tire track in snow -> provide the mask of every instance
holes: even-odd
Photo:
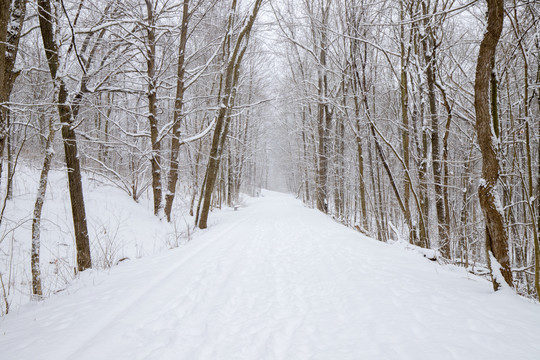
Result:
[[[50,332],[76,343],[75,351],[65,351],[70,357],[38,351],[47,348],[32,331],[25,343],[34,346],[33,354],[42,355],[22,359],[99,359],[103,358],[159,360],[302,359],[373,359],[458,360],[475,358],[537,360],[540,353],[540,318],[537,307],[510,293],[493,293],[488,282],[472,277],[467,280],[464,271],[431,263],[411,252],[369,239],[339,225],[317,211],[307,209],[291,198],[269,193],[268,197],[249,200],[249,206],[229,215],[225,223],[197,236],[196,247],[159,258],[162,263],[143,261],[134,266],[115,269],[109,277],[99,277],[108,286],[97,286],[95,297],[88,291],[73,297],[86,301],[81,308],[96,316],[97,322],[77,335],[77,315],[69,315],[70,311],[81,310],[64,296],[33,313],[42,320],[53,321],[43,313],[50,311],[62,321],[62,329],[41,327],[45,339],[51,339]],[[12,325],[7,340],[17,341],[26,333],[13,331]],[[89,308],[90,301],[98,302],[105,311],[101,314]],[[146,281],[141,288],[131,275],[138,276]],[[110,310],[105,306],[109,299],[113,300]],[[59,303],[67,306],[63,311],[58,310]],[[126,305],[120,301],[127,297]]]
[[[204,254],[206,250],[212,246],[228,233],[232,231],[247,220],[242,220],[234,223],[209,239],[205,239],[204,243],[200,244],[197,250],[176,263],[171,267],[166,269],[159,277],[155,277],[152,282],[143,286],[141,290],[136,293],[136,295],[126,302],[120,302],[109,312],[112,316],[101,316],[102,321],[98,321],[90,330],[86,330],[84,337],[86,339],[79,343],[75,350],[70,352],[64,359],[72,359],[79,358],[83,355],[85,350],[91,348],[92,341],[105,329],[109,327],[123,317],[147,295],[154,289],[162,285],[166,280],[172,276],[188,263],[197,258],[200,254]],[[183,255],[181,252],[179,256]]]

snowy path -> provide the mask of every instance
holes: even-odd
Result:
[[[186,246],[149,258],[125,263],[111,270],[109,274],[88,273],[65,293],[39,304],[30,304],[0,320],[0,360],[41,359],[408,359],[540,359],[540,307],[508,292],[492,293],[489,282],[468,275],[462,270],[431,263],[413,252],[364,238],[288,196],[268,192],[264,198],[248,200],[247,207],[214,215],[215,222]]]

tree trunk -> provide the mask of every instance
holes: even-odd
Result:
[[[10,109],[4,104],[9,102],[14,83],[19,73],[14,71],[17,56],[20,37],[26,12],[26,0],[0,0],[0,105],[0,139],[0,181],[2,173],[4,153],[6,145],[10,147],[9,135]],[[7,196],[11,198],[11,188],[7,188]],[[8,149],[8,157],[10,154],[10,149]]]
[[[512,287],[512,276],[508,252],[508,237],[505,228],[500,199],[497,190],[497,183],[499,176],[499,165],[497,145],[498,140],[495,136],[495,126],[492,122],[490,111],[490,79],[493,68],[496,49],[502,31],[504,16],[504,0],[487,0],[488,13],[487,20],[487,28],[480,46],[476,70],[474,102],[476,117],[476,130],[483,161],[482,166],[482,179],[478,189],[480,204],[484,215],[486,226],[486,240],[487,260],[491,263],[493,276],[493,284],[495,291],[499,288],[502,280],[497,277],[499,270],[508,285]],[[492,262],[491,254],[498,264]]]
[[[32,228],[31,264],[32,280],[32,294],[39,299],[42,295],[41,277],[40,268],[40,229],[42,209],[44,202],[47,188],[48,176],[53,156],[54,156],[53,144],[55,133],[52,118],[49,122],[49,133],[46,141],[45,154],[43,165],[40,176],[40,180],[39,184],[33,213]]]
[[[540,246],[538,237],[539,235],[537,229],[537,223],[540,219],[535,218],[535,213],[534,204],[531,200],[534,196],[532,169],[532,161],[530,139],[529,119],[527,119],[525,124],[526,128],[525,134],[526,138],[526,149],[527,165],[528,185],[526,193],[527,195],[527,203],[529,207],[529,211],[531,218],[534,246],[534,258],[535,262],[534,273],[535,276],[534,281],[535,289],[537,294],[537,298],[540,299]]]
[[[417,153],[420,158],[418,162],[418,177],[419,181],[418,192],[418,196],[420,204],[419,217],[422,216],[424,217],[419,221],[425,225],[419,228],[419,241],[417,245],[427,248],[430,248],[429,233],[429,204],[427,171],[428,159],[428,126],[425,122],[425,105],[423,100],[424,92],[424,80],[419,70],[417,74],[418,90],[419,104],[416,104],[412,115],[412,125],[416,135],[415,141],[416,145]],[[420,52],[420,45],[422,40],[416,24],[412,24],[415,26],[411,32],[412,41],[414,45],[414,52],[416,56],[417,63],[417,67],[422,68],[426,65],[422,63],[423,56]],[[414,9],[410,7],[411,18],[415,17]]]
[[[366,198],[366,184],[364,172],[364,159],[362,143],[361,138],[357,136],[356,141],[356,145],[358,157],[359,185],[360,207],[362,214],[362,223],[365,230],[369,230],[369,224],[367,211]],[[358,124],[357,129],[359,133],[360,127]]]
[[[328,103],[328,80],[326,64],[327,50],[327,29],[329,10],[329,1],[322,10],[322,23],[320,29],[320,34],[318,66],[318,121],[317,125],[318,135],[318,156],[316,196],[316,203],[317,209],[325,213],[328,213],[328,185],[329,147],[329,136],[331,120],[331,114]],[[315,28],[312,33],[316,34]]]
[[[63,81],[56,75],[59,67],[58,47],[54,37],[53,26],[53,21],[50,3],[48,0],[38,0],[38,10],[41,33],[51,77],[55,83],[55,92],[57,95],[57,106],[61,123],[66,165],[68,173],[68,178],[77,252],[77,265],[78,271],[82,271],[91,267],[91,258],[82,185],[80,166],[75,132],[73,126],[73,121],[78,111],[78,103],[81,99],[83,93],[79,92],[74,98],[72,105],[67,104],[68,94]]]
[[[361,85],[360,75],[358,72],[358,68],[356,60],[354,57],[354,53],[356,53],[357,48],[357,44],[353,43],[351,53],[351,60],[353,71],[352,80],[354,108],[356,131],[356,148],[358,156],[359,185],[360,205],[362,213],[362,221],[364,229],[368,230],[369,224],[367,211],[366,196],[366,182],[364,174],[364,159],[361,134],[362,132],[362,126],[360,117],[361,103],[359,96]]]
[[[373,156],[371,147],[368,143],[368,156],[370,171],[370,177],[373,196],[373,203],[372,201],[373,206],[372,206],[375,214],[375,218],[377,231],[377,238],[382,240],[383,238],[382,224],[380,206],[378,202],[378,198],[376,195],[377,193],[375,177],[375,172],[379,167],[374,164]]]
[[[400,18],[401,22],[400,29],[400,99],[402,123],[402,131],[401,135],[402,139],[402,145],[404,168],[404,172],[407,173],[410,168],[409,132],[409,119],[408,110],[409,106],[408,81],[408,75],[407,71],[408,61],[408,55],[405,48],[405,29],[404,25],[405,15],[403,0],[400,0]],[[409,201],[410,197],[410,190],[411,184],[405,175],[404,184],[403,200],[406,213],[407,211],[406,217],[412,218]],[[417,242],[416,235],[416,230],[414,224],[411,220],[411,228],[409,228],[409,242],[414,245]]]
[[[170,166],[168,180],[168,186],[165,198],[165,214],[169,223],[171,220],[171,212],[173,203],[175,196],[178,177],[180,141],[180,127],[183,116],[183,112],[185,85],[185,55],[188,31],[189,13],[189,0],[184,0],[180,39],[177,68],[177,81],[173,123],[172,132],[171,149]]]
[[[519,17],[517,11],[516,1],[514,1],[514,11],[513,13],[515,21],[514,31],[516,32],[516,36],[519,40],[518,44],[523,60],[523,78],[524,82],[523,91],[523,97],[524,101],[523,106],[525,121],[525,135],[526,157],[527,179],[527,185],[525,191],[525,196],[529,214],[531,218],[532,228],[532,232],[534,247],[534,259],[535,263],[534,270],[534,284],[538,300],[540,297],[540,254],[537,224],[540,219],[536,218],[536,214],[534,200],[534,186],[533,169],[530,138],[531,139],[529,121],[530,123],[529,104],[529,73],[528,54],[523,44],[523,40],[518,21]],[[540,111],[540,106],[537,110]],[[540,76],[540,72],[537,76]]]
[[[7,69],[7,59],[6,55],[7,49],[7,40],[8,28],[10,20],[11,1],[7,0],[0,0],[0,76],[0,104],[3,104],[8,101],[9,95],[5,85],[8,81],[7,76],[9,76]],[[7,135],[7,120],[8,110],[5,106],[0,106],[0,180],[1,178],[3,165],[4,151]]]
[[[469,206],[468,201],[469,193],[471,192],[471,188],[470,169],[472,165],[472,155],[474,146],[472,143],[462,174],[462,181],[461,185],[462,189],[462,208],[460,212],[460,221],[461,229],[459,237],[461,262],[464,262],[464,265],[467,269],[469,265],[469,248],[467,239],[469,238],[469,233],[467,227],[469,214],[468,209]]]
[[[324,81],[321,75],[319,79],[319,89],[318,120],[317,128],[318,132],[317,172],[316,201],[317,209],[325,213],[328,212],[328,188],[327,184],[328,172],[328,140],[328,129],[326,125],[327,104],[323,103],[323,93]],[[322,49],[321,54],[325,52]],[[321,65],[323,62],[321,59]]]
[[[235,88],[240,72],[240,66],[249,42],[249,36],[257,15],[263,0],[256,0],[252,12],[245,25],[237,36],[233,50],[228,56],[225,72],[222,76],[221,82],[223,89],[219,91],[220,99],[215,121],[215,126],[204,183],[201,193],[202,203],[200,207],[200,218],[197,210],[196,221],[199,228],[203,229],[207,228],[207,224],[211,201],[222,155],[229,128],[230,120],[230,111],[234,104],[235,92]],[[233,18],[236,14],[236,1],[233,1],[230,14],[226,38],[226,42],[230,41],[233,35],[232,31],[234,24]],[[229,51],[225,48],[224,42],[224,53]]]
[[[311,199],[310,198],[310,191],[309,186],[310,188],[309,176],[307,163],[309,158],[306,131],[307,131],[306,124],[307,123],[306,118],[306,107],[304,104],[302,107],[302,127],[301,131],[302,139],[302,144],[303,156],[302,160],[303,176],[304,198],[304,202],[308,203]]]
[[[7,183],[6,198],[10,201],[13,197],[13,181],[15,168],[13,158],[13,150],[12,145],[13,147],[12,130],[11,128],[12,124],[12,120],[11,118],[12,114],[11,110],[7,107],[7,114],[6,119],[7,127],[6,131],[5,144],[7,152],[7,178],[9,179]]]
[[[443,169],[442,180],[443,182],[442,197],[445,215],[443,224],[439,223],[439,226],[444,226],[447,239],[446,243],[442,244],[441,252],[446,259],[451,259],[450,234],[450,210],[448,188],[449,190],[449,179],[448,156],[449,151],[448,148],[448,142],[450,133],[450,129],[452,121],[452,109],[448,100],[445,89],[442,85],[437,85],[442,95],[444,106],[447,114],[447,118],[445,128],[445,132],[443,138],[443,146],[442,163]]]
[[[148,92],[147,96],[148,100],[148,119],[150,128],[151,148],[151,158],[152,184],[154,207],[154,215],[160,216],[162,208],[162,187],[161,164],[161,149],[159,135],[157,113],[157,108],[156,65],[155,61],[156,51],[155,22],[153,4],[152,0],[145,0],[147,13],[147,42],[146,46],[147,52],[147,60]]]
[[[424,34],[422,38],[425,65],[425,69],[427,84],[429,112],[431,123],[431,156],[435,196],[435,206],[437,217],[437,226],[439,238],[439,244],[442,254],[446,259],[450,258],[450,247],[446,223],[446,215],[444,210],[442,180],[442,169],[440,156],[438,116],[437,112],[435,86],[435,50],[433,34],[429,24],[429,5],[423,0],[422,5],[424,16]]]
[[[536,228],[537,237],[540,237],[540,169],[538,169],[536,177],[536,195],[535,200],[533,204],[536,208],[536,217],[537,221]],[[535,247],[535,281],[540,284],[540,245]],[[537,53],[537,67],[536,82],[540,84],[540,41],[537,37],[536,43]],[[538,157],[537,162],[537,166],[540,167],[540,121],[537,121],[538,143],[537,145],[539,150],[537,151]],[[540,91],[537,91],[537,101],[538,111],[540,111]],[[537,295],[540,300],[540,291],[537,290]]]

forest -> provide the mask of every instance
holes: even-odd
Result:
[[[49,280],[54,262],[42,260],[42,228],[54,220],[42,216],[53,189],[50,177],[55,170],[67,174],[67,181],[53,183],[69,195],[69,229],[64,232],[75,250],[65,258],[64,278],[72,279],[86,269],[111,267],[122,259],[107,256],[87,209],[88,182],[114,188],[148,209],[163,226],[186,221],[188,232],[211,227],[212,209],[238,206],[242,193],[257,197],[266,188],[292,193],[310,207],[359,232],[383,242],[402,241],[423,249],[431,260],[454,265],[492,281],[494,290],[509,286],[525,298],[540,298],[540,149],[540,4],[534,0],[271,0],[0,0],[0,246],[1,314],[6,314],[15,296],[39,300],[63,287]],[[31,187],[17,180],[18,172],[32,178]],[[18,206],[24,197],[31,206],[22,216]],[[28,250],[17,253],[17,244]]]

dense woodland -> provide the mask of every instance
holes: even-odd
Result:
[[[540,6],[535,0],[182,0],[58,0],[0,0],[0,148],[2,180],[0,231],[11,231],[5,203],[18,201],[11,191],[18,163],[30,163],[41,172],[32,219],[32,292],[38,299],[42,294],[40,278],[40,221],[50,168],[67,168],[79,272],[93,267],[82,180],[88,174],[97,174],[124,191],[136,202],[146,195],[152,199],[154,215],[166,223],[178,215],[178,198],[188,199],[187,209],[198,228],[206,229],[212,208],[237,205],[241,192],[257,196],[259,188],[283,185],[310,206],[331,215],[335,220],[383,242],[401,240],[433,251],[433,260],[454,264],[491,279],[495,289],[508,283],[520,294],[533,298],[539,297],[540,168]]]

